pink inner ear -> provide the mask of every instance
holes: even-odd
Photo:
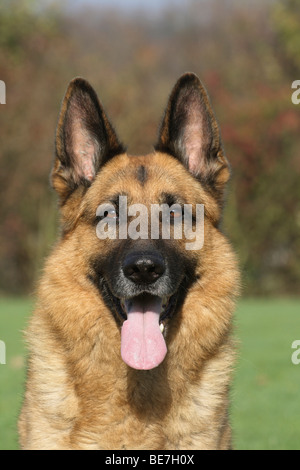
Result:
[[[76,172],[79,177],[84,177],[86,180],[91,181],[95,178],[96,172],[95,164],[98,151],[99,151],[98,144],[94,138],[85,130],[80,119],[73,122],[73,126],[72,132],[73,136],[72,139],[73,153],[75,157],[75,163]]]
[[[186,127],[185,132],[185,143],[186,153],[188,161],[189,170],[194,174],[200,174],[203,169],[204,171],[205,164],[202,153],[203,149],[203,137],[202,120],[200,116],[194,114],[193,118],[193,122]]]

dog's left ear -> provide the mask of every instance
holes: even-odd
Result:
[[[186,73],[177,82],[170,96],[159,133],[159,140],[155,147],[156,151],[165,152],[179,159],[194,176],[212,189],[217,199],[222,200],[224,186],[230,177],[229,165],[223,151],[219,129],[207,92],[197,76],[191,73]]]
[[[104,164],[115,155],[123,153],[125,149],[119,140],[102,107],[94,90],[88,82],[81,78],[76,78],[69,85],[63,101],[56,133],[56,158],[52,174],[52,182],[53,186],[60,196],[62,204],[74,190],[80,186],[87,187],[91,184],[100,168]]]

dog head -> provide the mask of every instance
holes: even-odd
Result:
[[[218,126],[205,88],[194,74],[188,73],[179,78],[170,96],[160,128],[158,140],[153,153],[145,156],[130,156],[118,138],[93,89],[85,80],[78,78],[71,82],[63,102],[56,134],[56,156],[52,177],[53,186],[58,193],[62,216],[62,238],[76,240],[79,255],[86,260],[86,275],[98,290],[108,310],[122,328],[122,357],[130,366],[139,369],[151,369],[161,363],[166,353],[165,339],[168,326],[173,320],[194,283],[200,279],[205,269],[205,259],[211,248],[211,232],[217,229],[220,219],[225,185],[229,178],[229,166],[224,154]],[[192,237],[197,238],[199,207],[205,207],[201,227],[201,244],[191,249]]]

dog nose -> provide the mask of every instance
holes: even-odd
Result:
[[[123,271],[126,277],[137,284],[150,284],[155,282],[165,271],[165,265],[163,257],[157,253],[153,254],[149,254],[131,253],[125,259],[123,265]]]

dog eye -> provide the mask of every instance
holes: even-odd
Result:
[[[170,210],[170,219],[172,220],[182,217],[182,208],[180,207],[176,208],[174,208]]]
[[[109,204],[107,208],[104,207],[96,217],[95,222],[97,224],[104,219],[109,220],[115,220],[119,218],[117,209],[113,207],[110,205]]]
[[[113,218],[111,219],[116,219],[118,217],[117,212],[115,209],[111,209],[106,211],[105,210],[104,217]]]

